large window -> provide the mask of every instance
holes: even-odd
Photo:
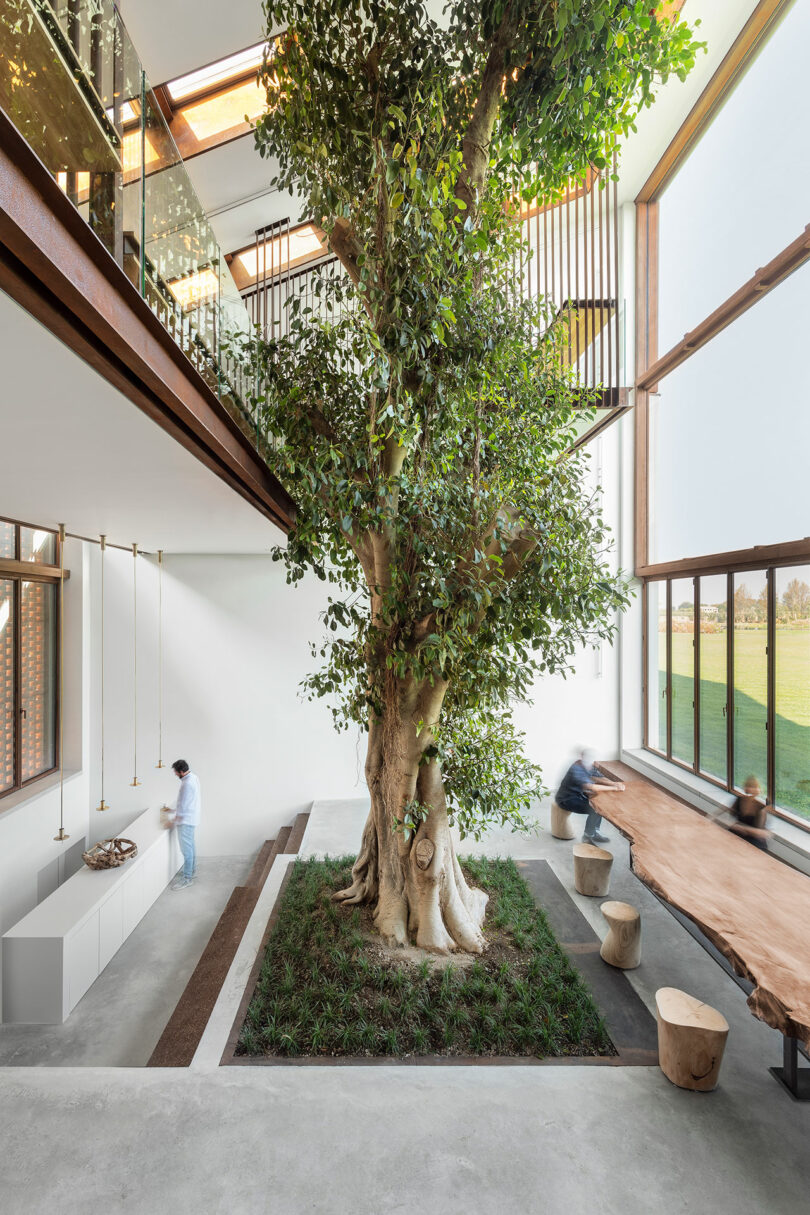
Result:
[[[651,581],[645,587],[647,622],[647,729],[645,745],[666,758],[730,790],[740,790],[749,776],[755,776],[776,809],[810,820],[810,565]]]
[[[58,541],[52,532],[0,520],[0,797],[55,769],[58,763],[57,746],[57,671]]]
[[[749,775],[757,778],[776,812],[810,817],[810,495],[802,456],[810,443],[810,414],[804,354],[810,314],[810,194],[810,136],[806,125],[784,120],[801,109],[802,83],[796,72],[810,34],[810,5],[786,0],[761,0],[741,14],[738,35],[637,197],[636,334],[636,574],[645,581],[645,746],[728,790],[740,789]]]
[[[807,333],[810,328],[810,266],[809,262],[661,380],[650,402],[650,563],[675,561],[709,553],[720,553],[800,538],[809,532],[810,494],[806,472],[806,454],[810,446],[810,393],[806,372]]]
[[[661,195],[659,205],[661,299],[658,317],[658,350],[665,353],[801,232],[808,221],[807,199],[810,188],[810,126],[800,118],[806,111],[806,61],[810,35],[810,4],[794,3],[734,89],[726,91],[721,109]]]

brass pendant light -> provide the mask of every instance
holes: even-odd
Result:
[[[59,718],[58,740],[60,779],[60,823],[58,833],[53,837],[56,842],[61,842],[70,838],[64,829],[64,758],[63,735],[64,709],[64,559],[65,525],[60,523],[59,529],[60,578],[59,587],[58,639],[59,651],[59,686],[58,690]]]
[[[162,585],[163,551],[158,549],[158,680],[159,724],[159,756],[156,768],[161,769],[165,767],[162,758],[163,693],[163,664],[162,641]]]
[[[137,568],[138,546],[136,542],[132,544],[133,561],[133,760],[134,774],[129,786],[134,787],[142,785],[137,775]]]
[[[100,631],[101,664],[100,677],[101,717],[100,723],[101,765],[101,790],[100,801],[95,810],[100,811],[106,811],[109,807],[104,798],[105,772],[105,633],[105,565],[106,537],[103,533],[100,537],[101,563],[101,598]]]

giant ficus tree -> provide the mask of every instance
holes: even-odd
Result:
[[[292,305],[287,333],[261,343],[263,421],[279,475],[299,506],[282,558],[293,583],[309,570],[332,582],[320,668],[307,682],[311,694],[330,696],[338,724],[361,723],[368,731],[366,774],[372,804],[350,886],[336,897],[375,905],[377,927],[388,939],[436,950],[481,950],[485,894],[467,885],[454,853],[449,824],[477,833],[489,822],[518,823],[540,786],[538,770],[524,758],[511,710],[541,673],[565,670],[580,644],[611,637],[627,586],[608,569],[606,532],[596,500],[582,489],[583,457],[569,450],[581,395],[561,356],[560,337],[541,300],[524,300],[513,284],[522,249],[515,214],[520,199],[548,198],[607,162],[660,80],[689,71],[697,47],[683,22],[659,18],[649,0],[453,0],[435,20],[424,0],[267,0],[268,30],[285,30],[265,68],[269,108],[255,131],[259,152],[273,161],[276,185],[300,191],[346,274],[322,280],[314,306]]]

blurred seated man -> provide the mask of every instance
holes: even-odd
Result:
[[[602,776],[593,764],[591,754],[583,749],[568,770],[555,796],[555,801],[561,809],[574,813],[587,815],[582,840],[587,843],[594,844],[607,842],[608,837],[599,832],[602,820],[600,814],[591,807],[590,796],[599,792],[612,791],[623,791],[625,787],[623,782],[616,782]]]
[[[766,828],[767,816],[767,808],[761,799],[761,788],[757,778],[752,775],[745,779],[743,794],[737,797],[729,812],[733,821],[728,825],[728,829],[761,850],[768,851],[768,840],[772,833]]]

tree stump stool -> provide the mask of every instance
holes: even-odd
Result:
[[[609,901],[601,905],[601,910],[608,924],[608,932],[601,947],[600,955],[605,962],[617,968],[630,969],[638,967],[641,959],[641,919],[639,911],[629,904],[618,901]]]
[[[568,840],[575,838],[576,832],[571,822],[571,812],[562,809],[556,802],[552,801],[551,808],[551,834],[555,839]]]
[[[727,1021],[718,1011],[694,997],[678,989],[666,987],[656,991],[658,1032],[659,1064],[664,1075],[676,1086],[695,1091],[709,1091],[716,1087],[729,1028]]]
[[[603,896],[608,895],[613,857],[611,853],[593,844],[581,843],[573,846],[575,888],[581,894],[589,896]]]

